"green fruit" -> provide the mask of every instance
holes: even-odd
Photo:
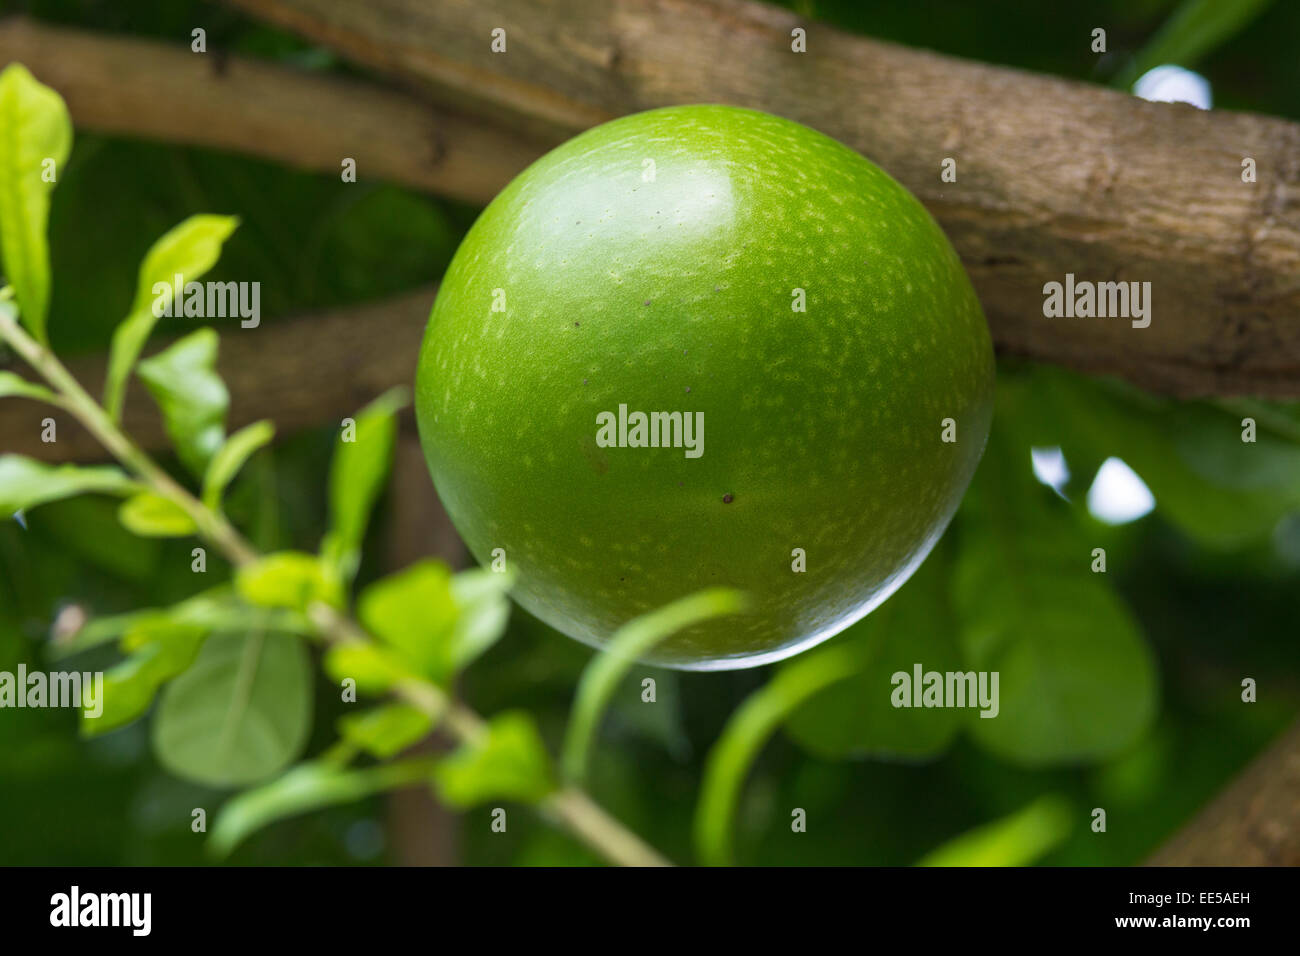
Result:
[[[950,520],[982,454],[991,418],[994,367],[989,334],[978,302],[953,248],[920,203],[882,170],[846,147],[800,124],[740,108],[687,105],[627,116],[581,134],[534,163],[499,194],[471,228],[444,277],[419,356],[416,403],[423,447],[439,494],[472,553],[485,564],[499,548],[519,577],[513,595],[522,606],[567,635],[597,646],[629,618],[708,585],[733,585],[751,594],[754,611],[694,626],[659,645],[652,662],[689,669],[729,669],[781,659],[839,632],[889,596],[918,566]],[[626,406],[633,444],[631,412],[703,413],[703,454],[691,458],[686,447],[609,447],[608,420]],[[944,419],[955,422],[956,441],[943,441]],[[806,557],[806,571],[795,572],[798,548]]]

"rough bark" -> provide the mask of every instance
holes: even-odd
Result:
[[[340,175],[344,158],[356,160],[358,177],[392,181],[477,204],[486,204],[506,182],[544,149],[509,131],[435,107],[410,95],[373,84],[294,70],[213,51],[199,55],[182,46],[41,25],[18,17],[0,21],[0,64],[22,61],[38,79],[62,93],[76,126],[114,134],[242,152],[296,167]]]
[[[1145,102],[1098,88],[892,46],[809,23],[786,11],[740,0],[401,0],[229,0],[234,4],[299,32],[412,87],[419,95],[135,39],[103,37],[15,20],[0,22],[0,63],[20,59],[65,95],[77,124],[108,132],[239,151],[311,169],[337,173],[342,157],[356,157],[361,173],[482,204],[547,145],[603,120],[645,108],[683,102],[726,102],[766,109],[818,127],[876,160],[921,197],[952,237],[977,283],[1000,349],[1093,372],[1118,374],[1150,389],[1183,395],[1248,393],[1300,397],[1300,126],[1277,119]],[[269,414],[285,430],[343,417],[387,385],[409,381],[432,291],[223,338],[221,369],[233,392],[232,427]],[[1297,725],[1150,861],[1154,865],[1300,863],[1300,731]],[[1153,322],[1140,331],[1119,320],[1043,318],[1042,285],[1069,272],[1081,279],[1153,282]],[[57,460],[99,458],[100,450],[63,415],[27,401],[0,402],[0,448]],[[137,388],[127,408],[127,427],[152,448],[165,441],[155,411]],[[50,413],[61,421],[58,444],[41,445],[39,421]],[[102,380],[102,358],[73,368],[94,388]],[[808,53],[790,52],[790,30],[808,30]],[[942,183],[939,164],[949,156],[957,162],[957,183]],[[490,53],[491,30],[506,29],[508,53]],[[426,105],[427,100],[482,114],[489,122]],[[1256,162],[1258,183],[1241,181],[1244,158]]]
[[[1260,756],[1173,838],[1151,857],[1147,864],[1158,866],[1300,866],[1300,723],[1296,723]]]
[[[1300,397],[1300,125],[1272,118],[1143,101],[1098,87],[903,48],[843,33],[773,7],[742,0],[378,0],[362,4],[327,0],[228,0],[245,10],[330,46],[346,56],[411,84],[430,96],[557,140],[605,119],[650,107],[687,102],[723,102],[765,109],[819,128],[877,161],[921,197],[945,228],[971,271],[1001,350],[1093,372],[1118,374],[1150,389],[1179,395],[1242,394]],[[1048,319],[1043,316],[1043,286],[1070,273],[1089,281],[1151,281],[1154,317],[1149,328],[1136,329],[1123,319]],[[806,28],[808,53],[791,52],[791,30]],[[940,181],[941,162],[956,159],[957,183]],[[491,52],[492,30],[506,30],[507,52]],[[1242,182],[1244,158],[1256,161],[1258,182]]]

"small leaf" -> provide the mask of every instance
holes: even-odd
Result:
[[[8,371],[0,371],[0,397],[22,397],[45,402],[59,406],[61,402],[56,394],[46,387],[39,385]]]
[[[360,549],[374,504],[382,489],[390,467],[397,427],[396,414],[410,401],[406,389],[396,388],[382,394],[355,415],[355,441],[339,440],[331,466],[329,485],[331,528],[323,548],[326,558],[337,567],[342,578],[348,581],[354,576],[359,563]]]
[[[124,501],[119,509],[118,516],[122,525],[135,534],[145,537],[179,537],[194,534],[197,528],[189,514],[173,501],[151,492],[142,492]]]
[[[104,673],[103,710],[99,717],[82,716],[81,728],[84,735],[93,737],[124,725],[143,715],[164,683],[182,673],[193,663],[206,635],[204,628],[178,624],[163,614],[152,614],[139,617],[132,621],[122,640],[122,649],[131,653],[129,658]]]
[[[399,681],[423,678],[399,653],[368,643],[353,643],[331,647],[326,653],[324,659],[324,669],[335,681],[354,680],[358,690],[364,693],[378,695],[386,692]]]
[[[51,466],[20,455],[0,455],[0,515],[5,516],[46,503],[86,493],[98,493],[128,495],[138,490],[139,485],[120,470],[111,466],[84,467],[72,465]]]
[[[119,421],[128,377],[159,317],[155,314],[154,305],[164,285],[168,291],[164,295],[170,296],[177,275],[181,276],[181,287],[206,273],[218,260],[222,245],[238,225],[238,218],[212,215],[197,215],[186,219],[159,239],[148,252],[140,268],[135,301],[129,314],[114,332],[106,380],[104,406],[114,422]]]
[[[255,633],[247,636],[214,635],[208,639],[193,666],[169,684],[163,693],[152,729],[155,754],[167,769],[185,779],[216,787],[242,786],[270,777],[297,758],[306,744],[311,720],[311,669],[302,641],[285,635]]]
[[[210,847],[216,855],[225,856],[251,834],[273,822],[328,806],[355,802],[373,794],[428,781],[434,764],[432,758],[421,758],[359,770],[349,770],[324,762],[306,763],[293,768],[277,779],[258,788],[240,794],[223,805],[210,835]]]
[[[52,641],[49,647],[50,658],[57,660],[86,651],[118,639],[135,624],[159,612],[155,609],[142,609],[142,610],[94,618],[87,622],[73,634],[60,640]]]
[[[360,714],[346,715],[340,718],[338,726],[343,737],[371,755],[382,760],[392,757],[427,736],[433,725],[433,720],[429,715],[411,705],[403,703],[390,703]]]
[[[358,601],[358,618],[367,631],[398,651],[417,672],[436,681],[443,681],[452,674],[452,639],[459,613],[452,590],[452,575],[446,565],[434,560],[425,560],[373,584],[363,591]]]
[[[358,603],[358,616],[367,630],[398,652],[411,670],[437,682],[446,682],[494,644],[502,636],[510,613],[505,594],[514,576],[475,569],[452,576],[446,565],[434,560],[425,560],[373,584],[363,592]]]
[[[262,607],[285,608],[304,611],[313,603],[319,601],[336,606],[341,603],[341,593],[337,582],[331,579],[320,559],[314,555],[286,551],[268,555],[253,563],[239,568],[235,576],[235,585],[238,592],[249,603]]]
[[[434,772],[438,792],[443,800],[455,806],[468,807],[493,799],[510,799],[530,803],[538,802],[554,790],[556,786],[548,754],[531,716],[523,712],[508,712],[492,718],[481,738],[463,745],[438,765]]]
[[[255,452],[269,443],[274,436],[274,425],[267,419],[249,425],[231,435],[213,456],[203,480],[203,503],[211,510],[220,510],[225,489]]]
[[[449,653],[452,674],[459,673],[496,643],[504,633],[509,619],[510,605],[506,595],[514,580],[513,573],[473,569],[457,573],[451,580],[452,595],[458,610],[458,617],[453,628]]]
[[[229,393],[215,370],[219,336],[211,329],[200,329],[149,359],[140,362],[137,371],[162,411],[166,428],[182,462],[195,474],[202,475],[223,441],[225,418],[229,403]]]
[[[191,597],[161,611],[174,622],[199,626],[214,632],[245,632],[263,630],[308,635],[316,633],[314,626],[302,615],[291,609],[266,609],[250,606],[238,597],[236,591],[230,586],[222,585]]]
[[[50,291],[50,266],[46,232],[53,182],[44,181],[47,167],[57,176],[63,175],[72,140],[72,128],[66,106],[57,92],[39,83],[22,64],[12,63],[0,73],[0,260],[9,283],[13,286],[24,324],[39,342],[48,343],[46,328]]]
[[[957,837],[928,854],[915,865],[927,867],[1018,867],[1030,865],[1059,845],[1068,837],[1071,824],[1071,812],[1068,804],[1060,797],[1045,796],[1007,817],[979,827]]]
[[[52,644],[50,652],[56,659],[79,653],[125,635],[139,624],[156,621],[168,622],[177,626],[191,626],[215,633],[245,633],[261,629],[306,635],[314,634],[315,630],[303,616],[294,611],[279,609],[270,610],[251,607],[236,596],[232,588],[224,585],[198,594],[169,607],[143,609],[123,614],[92,619],[68,639]]]

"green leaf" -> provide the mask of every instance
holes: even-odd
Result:
[[[405,388],[394,388],[378,397],[355,415],[353,441],[344,441],[341,433],[331,466],[329,485],[331,528],[322,548],[326,559],[337,567],[341,578],[348,581],[355,575],[360,557],[360,550],[372,509],[382,489],[390,467],[397,428],[396,415],[410,400]]]
[[[334,646],[327,651],[324,658],[324,670],[336,681],[354,680],[358,690],[364,693],[378,695],[386,692],[398,682],[410,679],[418,680],[422,677],[403,656],[391,650],[368,643],[354,643]]]
[[[206,635],[205,628],[179,624],[160,614],[140,615],[131,621],[122,639],[121,648],[131,654],[126,660],[104,673],[103,712],[96,718],[83,716],[81,726],[83,735],[93,737],[129,723],[146,713],[161,685],[183,672],[193,663]]]
[[[162,411],[166,429],[183,463],[195,474],[202,475],[224,440],[224,423],[229,404],[229,393],[215,369],[219,339],[215,331],[204,328],[181,339],[162,352],[138,364],[137,371]]]
[[[362,592],[357,604],[358,618],[367,631],[401,653],[417,672],[436,681],[444,680],[451,675],[451,639],[459,613],[452,593],[450,569],[437,560],[424,560],[398,573],[377,581]]]
[[[12,63],[0,73],[0,260],[9,283],[13,286],[24,324],[39,342],[48,343],[46,328],[50,291],[50,267],[46,233],[51,194],[55,183],[45,181],[46,162],[52,160],[54,176],[62,176],[72,140],[72,129],[66,106],[57,92],[39,83],[22,64]]]
[[[427,714],[411,705],[403,703],[390,703],[359,714],[346,715],[340,718],[338,726],[341,734],[344,738],[371,755],[382,760],[392,757],[427,736],[433,725],[433,719]]]
[[[1242,414],[1194,402],[1175,402],[1157,398],[1111,383],[1094,381],[1053,368],[1036,368],[1029,375],[999,381],[999,397],[1018,424],[1031,423],[1035,429],[1033,443],[1060,445],[1072,471],[1081,471],[1084,491],[1096,466],[1111,455],[1122,459],[1142,478],[1156,499],[1155,513],[1203,546],[1231,552],[1268,539],[1284,516],[1300,508],[1300,446],[1280,428],[1269,427],[1261,416],[1256,443],[1242,443]]]
[[[732,823],[741,788],[751,766],[771,734],[808,700],[830,685],[853,675],[860,662],[858,653],[848,645],[827,647],[799,658],[796,663],[780,671],[765,685],[752,693],[733,714],[707,757],[694,820],[694,837],[698,858],[703,865],[728,865],[732,856]]]
[[[468,807],[494,799],[516,800],[527,803],[539,802],[556,789],[549,757],[532,717],[525,712],[506,712],[493,718],[479,738],[465,744],[439,763],[433,774],[442,800],[454,806]]]
[[[119,508],[118,516],[122,525],[135,534],[145,537],[179,537],[194,534],[198,528],[187,512],[171,500],[151,492],[141,492],[126,500]]]
[[[494,572],[483,569],[472,569],[455,574],[451,581],[452,596],[458,611],[458,616],[452,631],[448,649],[451,673],[459,673],[496,643],[504,635],[510,612],[510,605],[506,595],[514,581],[514,572]]]
[[[301,640],[277,633],[257,633],[246,636],[214,635],[208,639],[193,666],[169,684],[162,696],[153,726],[153,746],[158,759],[171,772],[186,779],[217,787],[242,786],[268,778],[296,759],[306,745],[312,713],[310,662]]]
[[[1189,68],[1194,66],[1204,57],[1228,41],[1271,5],[1272,0],[1185,0],[1137,54],[1132,64],[1116,77],[1115,85],[1125,90],[1150,69],[1163,64],[1177,64]]]
[[[341,594],[338,582],[329,577],[328,570],[316,555],[286,551],[268,555],[253,563],[239,568],[235,576],[236,591],[248,602],[261,607],[284,608],[304,611],[313,603],[319,601],[335,606],[341,604]]]
[[[114,332],[105,386],[104,406],[115,423],[119,420],[129,374],[160,316],[154,313],[159,293],[170,297],[176,275],[181,275],[181,286],[200,277],[214,265],[220,256],[222,245],[238,225],[238,218],[212,215],[196,215],[185,220],[160,238],[147,253],[140,269],[135,300],[130,312]],[[164,312],[165,298],[157,311]]]
[[[999,673],[999,713],[989,719],[967,710],[967,724],[976,740],[997,755],[1022,764],[1041,765],[1093,760],[1113,755],[1133,743],[1153,719],[1157,692],[1154,662],[1135,619],[1103,574],[1091,572],[1091,545],[1080,533],[1067,505],[1032,477],[1027,443],[1019,443],[1009,416],[1001,416],[983,461],[959,514],[959,551],[953,593],[968,668]]]
[[[444,683],[492,645],[503,633],[510,609],[503,593],[510,585],[510,576],[477,570],[453,576],[445,564],[428,559],[370,585],[360,596],[357,615],[366,629],[398,652],[415,672]]]
[[[21,455],[0,455],[0,515],[6,516],[46,503],[86,493],[98,493],[128,495],[137,491],[139,486],[122,471],[112,466],[83,467],[72,465],[49,465]]]
[[[225,489],[255,452],[268,444],[274,436],[274,425],[268,419],[248,425],[230,436],[213,456],[203,480],[203,502],[210,510],[220,511]]]
[[[283,609],[270,610],[252,607],[238,598],[231,587],[224,585],[202,592],[169,607],[143,609],[123,614],[92,619],[69,639],[51,646],[51,654],[57,659],[79,653],[123,636],[138,625],[156,622],[182,627],[193,626],[205,631],[227,633],[266,630],[308,635],[316,633],[308,620],[296,612]]]
[[[1072,816],[1068,803],[1060,797],[1046,795],[1009,816],[974,829],[951,840],[925,856],[915,865],[930,867],[1013,867],[1030,865],[1062,843],[1069,835]]]
[[[134,625],[157,613],[157,609],[145,609],[116,615],[110,615],[91,619],[72,635],[63,640],[52,642],[49,648],[50,659],[59,660],[89,650],[120,638]]]
[[[316,633],[316,629],[303,615],[292,609],[267,609],[250,606],[238,596],[234,588],[224,585],[203,592],[160,611],[174,622],[195,625],[216,632],[244,632],[264,630],[309,636]]]
[[[827,646],[851,645],[862,663],[853,677],[830,685],[793,713],[784,729],[805,750],[828,759],[869,756],[896,759],[917,759],[935,755],[945,749],[959,730],[961,712],[953,708],[895,708],[892,703],[895,673],[912,674],[917,663],[926,671],[950,672],[964,670],[956,639],[956,628],[947,594],[951,566],[942,543],[897,593],[863,619],[832,640]]]
[[[0,398],[7,397],[22,397],[45,402],[56,405],[60,405],[61,401],[55,393],[46,387],[39,385],[8,371],[0,371]]]
[[[586,667],[578,685],[565,739],[562,764],[566,778],[580,783],[585,779],[590,753],[601,718],[617,685],[639,658],[653,649],[658,643],[691,625],[723,615],[739,613],[747,606],[744,596],[735,590],[716,588],[698,592],[634,619],[621,627]]]
[[[357,802],[373,794],[428,781],[435,762],[430,758],[420,758],[359,770],[349,770],[324,762],[306,763],[293,768],[277,779],[258,788],[239,794],[222,806],[210,837],[210,849],[219,856],[227,855],[251,834],[273,822],[327,806]]]

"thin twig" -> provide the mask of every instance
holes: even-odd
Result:
[[[199,536],[219,548],[236,567],[259,561],[261,555],[223,514],[212,510],[172,478],[145,453],[109,417],[52,352],[29,336],[8,313],[0,310],[0,337],[55,389],[65,408],[85,426],[121,464],[157,493],[183,509],[195,523]],[[594,801],[584,790],[570,787],[555,791],[540,803],[542,815],[565,829],[614,864],[634,866],[671,865],[665,859]],[[488,725],[479,715],[431,681],[413,678],[397,683],[392,693],[446,726],[461,742],[472,743],[482,739]],[[328,605],[315,604],[309,616],[324,638],[332,643],[360,643],[373,641],[355,620]]]

